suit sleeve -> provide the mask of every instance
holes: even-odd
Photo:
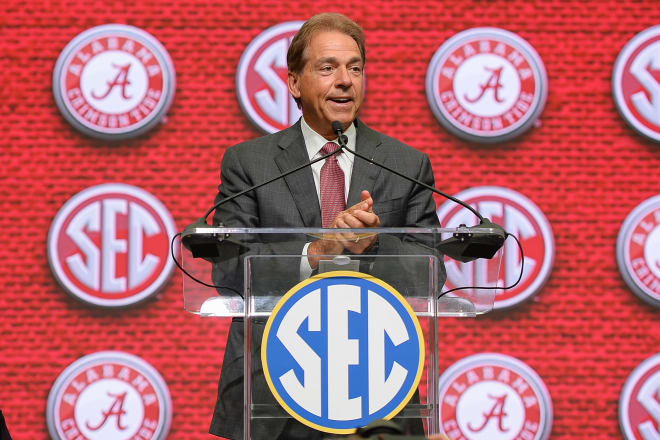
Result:
[[[439,227],[439,222],[433,197],[433,193],[427,189],[419,185],[414,185],[412,193],[407,206],[406,221],[404,226],[417,227]],[[435,186],[433,173],[430,161],[427,155],[423,155],[419,173],[416,178],[426,184],[433,187]]]
[[[226,227],[241,227],[246,228],[255,227],[259,227],[259,219],[256,195],[252,192],[243,195],[218,207],[215,212],[213,218],[213,224],[217,226],[221,224]],[[226,150],[221,163],[221,183],[218,187],[218,192],[213,203],[217,203],[230,196],[246,189],[254,184],[249,177],[246,171],[240,162],[239,156],[236,152],[236,146]]]
[[[426,296],[430,276],[428,260],[420,256],[436,257],[437,277],[436,281],[438,286],[442,286],[447,278],[443,260],[443,255],[436,249],[434,237],[414,235],[393,236],[389,234],[380,234],[378,243],[377,255],[419,255],[420,257],[403,258],[395,264],[388,259],[383,259],[373,265],[372,274],[389,281],[408,296]],[[403,224],[392,226],[411,227],[440,227],[433,196],[433,192],[415,183],[411,190],[405,209]],[[414,177],[426,184],[435,187],[433,172],[428,155],[423,155],[419,165],[419,173]]]
[[[244,234],[233,237],[246,246],[247,250],[241,255],[213,266],[213,281],[216,286],[231,286],[231,291],[244,292],[244,259],[249,256],[261,255],[274,257],[252,259],[250,267],[255,275],[251,280],[252,294],[273,297],[282,295],[300,280],[299,263],[300,257],[285,257],[283,255],[300,256],[305,243],[304,239],[293,235],[287,236],[280,234]],[[244,228],[262,228],[260,213],[260,199],[257,191],[251,191],[218,207],[213,215],[213,224],[217,226]],[[221,181],[214,203],[238,193],[260,182],[250,171],[249,166],[241,162],[240,145],[226,150],[221,166]],[[226,294],[222,289],[218,289],[219,294]]]

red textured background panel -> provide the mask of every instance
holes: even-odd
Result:
[[[610,76],[617,53],[634,34],[660,22],[660,10],[656,1],[489,1],[299,1],[249,1],[239,2],[177,1],[109,2],[8,0],[0,5],[0,225],[3,237],[0,249],[0,406],[16,439],[47,439],[44,411],[50,386],[61,371],[78,357],[100,350],[119,349],[141,356],[161,372],[172,394],[174,413],[170,439],[206,439],[227,329],[227,321],[199,318],[183,311],[180,274],[176,273],[155,301],[120,312],[93,311],[69,297],[53,280],[46,257],[46,237],[52,218],[67,199],[84,188],[106,182],[123,182],[141,187],[158,197],[170,210],[179,229],[196,219],[212,202],[219,176],[219,164],[226,147],[260,134],[243,115],[235,98],[234,72],[244,47],[264,29],[282,21],[303,19],[322,11],[342,11],[361,24],[366,30],[368,91],[361,118],[374,128],[409,143],[431,156],[438,187],[452,194],[474,185],[505,185],[531,198],[550,220],[556,239],[556,261],[550,280],[533,301],[515,309],[471,319],[442,319],[441,368],[475,352],[491,351],[514,355],[539,372],[551,392],[555,411],[552,439],[618,439],[617,398],[628,373],[641,361],[660,350],[660,312],[640,302],[620,279],[615,260],[615,240],[623,219],[638,203],[660,192],[660,147],[638,136],[620,119],[611,97]],[[141,138],[115,144],[92,140],[72,129],[59,114],[51,93],[51,72],[59,52],[76,35],[91,26],[115,22],[141,27],[163,42],[177,69],[177,93],[166,123]],[[548,102],[538,127],[517,140],[494,146],[476,146],[456,139],[438,124],[427,105],[424,87],[427,64],[437,48],[453,34],[474,26],[496,26],[518,33],[537,49],[547,68],[550,86]]]

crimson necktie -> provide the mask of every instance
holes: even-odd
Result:
[[[338,154],[326,158],[325,162],[320,171],[320,195],[321,203],[322,225],[325,228],[329,228],[337,214],[341,211],[345,209],[345,185],[344,174],[339,166],[336,155],[341,154],[341,150]],[[328,142],[322,147],[321,152],[322,156],[339,149],[339,145],[333,142]]]

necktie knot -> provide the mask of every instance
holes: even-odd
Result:
[[[321,149],[321,154],[324,155],[337,151],[340,147],[339,145],[334,142],[327,142]],[[332,156],[330,157],[334,157],[336,156]],[[342,152],[338,153],[341,154],[341,153]]]

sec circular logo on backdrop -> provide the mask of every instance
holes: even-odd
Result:
[[[648,199],[633,209],[624,221],[618,235],[616,250],[617,260],[619,270],[628,287],[641,299],[651,305],[660,308],[660,194]]]
[[[266,133],[273,133],[289,127],[300,118],[301,114],[294,99],[290,96],[287,85],[287,53],[291,40],[302,25],[303,21],[291,21],[278,24],[265,30],[249,43],[239,61],[236,76],[236,87],[239,104],[250,121],[257,127]]]
[[[520,283],[512,289],[496,291],[493,309],[504,309],[516,306],[529,299],[539,292],[550,276],[555,254],[554,238],[550,223],[537,205],[524,195],[508,188],[492,186],[473,187],[454,195],[472,206],[485,217],[498,224],[521,241],[525,254],[524,270]],[[521,263],[520,252],[517,245],[513,239],[506,239],[503,249],[502,268],[498,267],[496,259],[489,260],[481,259],[471,263],[463,264],[451,259],[444,260],[447,273],[446,289],[464,286],[495,286],[496,281],[500,287],[512,285],[520,275]],[[454,228],[462,224],[470,226],[478,223],[478,219],[468,210],[448,200],[439,207],[437,213],[440,223],[443,227]]]
[[[446,370],[439,379],[440,426],[441,433],[452,439],[479,440],[544,440],[550,437],[553,417],[552,402],[545,384],[535,371],[518,359],[498,353],[481,353],[461,359]]]
[[[151,194],[135,186],[117,183],[111,183],[90,187],[75,195],[62,206],[52,221],[48,237],[48,258],[54,277],[69,294],[88,304],[101,307],[113,308],[130,306],[150,298],[166,283],[173,269],[173,263],[169,257],[169,243],[175,232],[174,222],[165,206]]]
[[[114,351],[105,351],[91,354],[83,357],[70,364],[58,377],[54,383],[48,396],[46,418],[51,439],[126,440],[140,439],[165,440],[169,431],[172,415],[172,406],[168,387],[160,374],[150,365],[139,357],[127,353]]]
[[[90,136],[107,140],[119,140],[133,137],[148,131],[161,121],[171,105],[175,91],[175,71],[168,52],[153,36],[136,27],[119,24],[108,24],[89,29],[76,36],[64,49],[58,58],[53,73],[53,91],[56,103],[60,111],[70,124],[80,131]]]
[[[635,130],[653,141],[660,142],[660,24],[647,29],[634,36],[623,48],[616,59],[612,76],[612,87],[614,100],[620,113],[628,124]]]
[[[658,398],[660,394],[660,353],[657,353],[644,361],[634,369],[626,381],[621,393],[619,401],[619,419],[621,430],[626,440],[648,440],[660,438],[660,402]]]
[[[431,59],[426,76],[426,91],[428,102],[436,118],[448,131],[465,140],[482,143],[499,142],[513,138],[528,130],[539,117],[544,107],[547,95],[548,83],[544,64],[532,46],[516,34],[497,28],[484,27],[465,30],[455,35],[440,46]]]
[[[424,341],[420,325],[410,305],[393,287],[381,280],[362,273],[347,271],[337,271],[320,274],[301,282],[284,295],[273,310],[264,330],[261,354],[265,377],[269,387],[276,399],[287,412],[302,423],[320,431],[338,434],[348,434],[374,420],[391,418],[403,408],[413,395],[421,377],[424,361]]]

